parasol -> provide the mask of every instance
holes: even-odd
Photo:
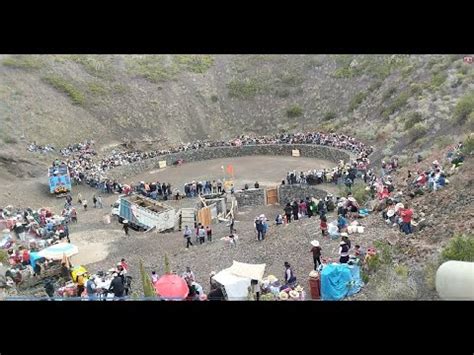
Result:
[[[47,259],[60,260],[62,260],[64,255],[67,257],[71,257],[73,255],[78,254],[78,249],[76,246],[69,243],[60,243],[51,246],[42,250],[38,253],[39,256],[44,257]]]
[[[188,286],[185,280],[178,275],[170,274],[166,274],[159,279],[154,285],[155,290],[157,294],[163,298],[168,299],[173,299],[180,300],[184,299],[188,296],[189,290]]]

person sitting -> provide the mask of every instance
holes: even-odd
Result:
[[[283,218],[281,214],[278,214],[275,220],[276,221],[276,225],[280,225],[283,224]]]

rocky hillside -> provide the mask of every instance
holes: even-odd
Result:
[[[149,140],[164,144],[206,138],[218,139],[231,137],[244,133],[263,134],[314,129],[347,132],[381,148],[375,159],[403,151],[401,160],[406,159],[413,153],[428,152],[431,147],[441,148],[474,127],[474,66],[463,62],[463,55],[390,56],[346,55],[53,55],[2,55],[0,59],[0,148],[5,156],[19,149],[23,150],[27,141],[60,146],[92,138],[103,146],[128,140],[136,141]]]

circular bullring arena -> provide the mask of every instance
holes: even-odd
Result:
[[[234,249],[221,239],[229,234],[229,226],[224,222],[212,224],[213,241],[186,249],[182,232],[177,229],[168,233],[130,231],[130,236],[125,236],[121,226],[115,218],[109,223],[104,222],[104,217],[110,216],[111,206],[119,196],[118,192],[112,194],[102,193],[103,208],[92,208],[92,194],[101,194],[98,190],[84,184],[73,186],[73,206],[78,210],[78,223],[70,226],[71,240],[79,249],[79,254],[72,257],[72,263],[85,265],[90,271],[106,270],[115,265],[119,259],[125,258],[131,267],[130,275],[135,279],[135,290],[138,295],[141,291],[139,265],[141,260],[147,272],[154,270],[160,275],[164,273],[164,254],[169,256],[173,271],[182,273],[186,266],[190,266],[206,292],[210,289],[207,283],[209,272],[221,270],[230,266],[234,260],[250,263],[266,263],[266,273],[281,275],[284,261],[290,261],[296,273],[305,276],[312,268],[312,258],[302,256],[315,236],[318,221],[314,218],[282,226],[274,226],[275,215],[283,213],[281,204],[266,204],[266,200],[239,206],[235,216],[238,244]],[[233,165],[233,182],[236,193],[247,184],[252,188],[257,180],[261,190],[280,185],[289,171],[306,171],[314,169],[333,169],[341,160],[348,161],[354,157],[354,153],[330,147],[310,144],[262,144],[256,145],[212,147],[167,154],[116,167],[107,171],[107,176],[124,184],[136,184],[140,182],[165,182],[182,191],[184,184],[194,181],[232,179],[225,167]],[[32,204],[45,206],[45,189],[37,178],[23,184],[22,190],[18,192],[18,199],[25,195],[25,200]],[[298,190],[296,186],[279,198],[287,201],[311,196],[322,197],[326,192],[337,192],[335,184],[321,184],[314,190]],[[270,229],[264,242],[256,241],[254,218],[262,214],[268,217]],[[177,200],[171,199],[164,202],[178,211],[182,208],[198,206],[199,198],[186,198]],[[63,200],[48,196],[46,206],[59,213],[65,204]],[[328,254],[337,254],[338,243],[321,243]],[[86,211],[77,203],[78,192],[90,202]],[[300,156],[292,156],[296,149]],[[167,167],[159,167],[164,160]],[[181,165],[174,165],[178,161],[183,161]]]

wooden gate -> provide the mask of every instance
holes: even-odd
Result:
[[[211,224],[212,222],[211,206],[201,208],[198,212],[198,220],[202,225],[207,226]]]
[[[270,188],[266,189],[266,204],[274,204],[278,203],[278,190],[275,186],[275,188]]]

